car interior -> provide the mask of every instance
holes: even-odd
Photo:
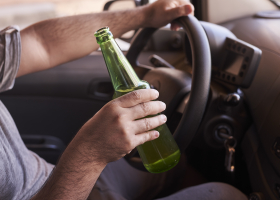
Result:
[[[275,200],[280,198],[280,0],[192,0],[196,15],[175,20],[183,27],[178,31],[171,31],[168,25],[159,29],[147,28],[131,31],[116,40],[125,55],[140,78],[146,81],[160,93],[159,99],[167,104],[166,114],[168,119],[167,124],[174,136],[181,150],[186,166],[184,180],[162,195],[190,186],[208,182],[223,182],[233,185],[244,193],[252,200]],[[27,75],[16,79],[14,89],[0,94],[0,98],[11,114],[27,147],[51,163],[56,164],[63,151],[82,125],[96,113],[103,106],[112,99],[114,91],[101,51],[99,50],[85,57],[56,67],[52,69]],[[132,8],[153,2],[145,0],[115,0],[106,2],[103,11],[122,9],[125,2]],[[145,170],[136,150],[125,157],[131,165],[140,170]]]

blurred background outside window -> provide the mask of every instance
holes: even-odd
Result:
[[[10,25],[18,25],[22,29],[31,24],[39,21],[51,18],[65,16],[96,12],[101,12],[106,2],[110,0],[0,0],[0,30]],[[131,7],[131,3],[134,1],[127,1],[127,7]],[[122,6],[123,10],[126,6],[125,4]]]

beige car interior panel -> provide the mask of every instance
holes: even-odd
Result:
[[[202,10],[203,15],[202,18],[203,21],[207,21],[213,23],[220,23],[242,17],[249,16],[256,14],[258,12],[263,11],[267,11],[278,10],[278,9],[273,3],[268,0],[202,0],[202,6],[203,12]]]

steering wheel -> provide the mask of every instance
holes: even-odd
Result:
[[[184,152],[190,143],[196,133],[203,116],[207,102],[209,93],[211,74],[211,56],[209,42],[205,32],[200,23],[194,16],[189,15],[185,17],[181,17],[176,20],[184,29],[190,43],[192,55],[192,66],[191,89],[188,102],[184,110],[182,118],[173,135],[181,151]],[[139,30],[133,39],[129,50],[126,56],[138,75],[143,77],[148,71],[152,71],[150,67],[140,65],[137,60],[138,57],[152,35],[157,29],[155,28],[145,28]],[[140,158],[133,157],[133,153],[125,157],[129,164],[140,170],[145,170]],[[182,90],[181,93],[186,94],[186,90]]]

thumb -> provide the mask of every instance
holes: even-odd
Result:
[[[194,9],[193,5],[189,4],[185,5],[184,5],[177,7],[173,8],[170,10],[170,14],[173,20],[174,19],[175,19],[179,17],[186,16],[193,13]]]

